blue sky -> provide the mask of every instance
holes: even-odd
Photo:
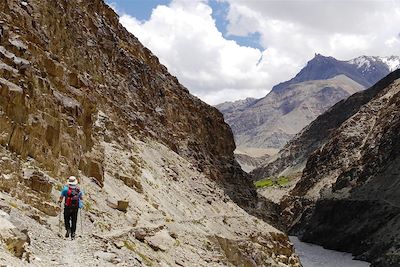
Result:
[[[109,4],[115,4],[115,5],[119,11],[129,14],[139,19],[140,20],[147,20],[150,18],[153,8],[157,7],[159,5],[167,5],[172,1],[170,0],[107,0],[109,1],[105,1]]]
[[[297,74],[316,53],[334,57],[341,60],[348,60],[362,55],[379,56],[399,55],[400,47],[400,1],[390,0],[269,0],[105,0],[119,14],[121,24],[139,39],[141,43],[150,49],[168,69],[193,94],[210,104],[253,97],[259,98],[265,96],[275,84],[288,80]]]
[[[227,32],[228,20],[226,19],[227,17],[229,7],[229,3],[227,2],[215,0],[209,0],[208,3],[212,10],[212,16],[215,21],[217,29],[220,31],[227,40],[233,40],[240,45],[247,46],[263,50],[262,44],[260,42],[260,33],[258,32],[250,33],[245,36],[240,36],[229,34]],[[160,5],[169,5],[172,0],[108,0],[107,3],[112,5],[117,8],[120,13],[126,13],[136,18],[141,21],[145,21],[149,20],[152,13],[153,9]]]

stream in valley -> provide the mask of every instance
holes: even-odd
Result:
[[[351,254],[332,250],[325,249],[318,245],[302,242],[298,238],[294,236],[290,236],[290,241],[294,244],[297,255],[298,254],[303,265],[303,267],[362,267],[366,267],[370,266],[370,263],[362,261],[354,260]]]

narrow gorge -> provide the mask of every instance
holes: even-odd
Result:
[[[280,217],[289,234],[298,236],[303,241],[317,244],[330,249],[352,253],[358,259],[371,262],[371,266],[385,267],[400,265],[398,244],[399,240],[399,211],[398,194],[399,164],[400,70],[396,70],[365,91],[357,93],[335,105],[305,128],[280,151],[275,158],[262,167],[251,172],[256,180],[271,176],[288,175],[294,177],[290,185],[277,201],[281,207]]]
[[[400,57],[361,56],[348,60],[340,60],[317,53],[295,77],[276,85],[263,99],[252,98],[210,106],[192,94],[168,69],[175,69],[160,59],[123,26],[113,4],[100,0],[0,0],[0,266],[243,266],[298,267],[347,265],[381,267],[400,266]],[[77,239],[66,239],[62,218],[64,207],[58,203],[60,193],[70,175],[77,176],[83,193],[83,208],[79,210]],[[201,7],[211,16],[215,6]],[[264,54],[260,53],[257,69],[262,67]],[[208,76],[199,72],[199,84]],[[238,44],[231,40],[229,49]]]

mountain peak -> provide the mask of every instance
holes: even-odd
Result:
[[[319,53],[315,53],[314,57],[311,61],[315,59],[334,59],[333,57],[329,56],[325,56]]]
[[[362,56],[346,61],[339,60],[333,57],[315,53],[315,55],[299,73],[295,77],[288,81],[278,84],[272,88],[272,92],[280,92],[292,84],[307,81],[329,79],[342,74],[350,78],[366,87],[372,86],[377,81],[392,71],[398,69],[400,66],[400,57],[398,56],[383,57],[375,56]]]

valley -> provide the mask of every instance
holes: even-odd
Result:
[[[297,267],[330,266],[334,267],[363,266],[379,267],[400,266],[400,63],[400,56],[359,56],[345,61],[317,53],[292,78],[277,84],[262,98],[249,98],[210,106],[180,82],[186,79],[172,75],[178,70],[163,58],[158,57],[120,22],[127,16],[116,4],[98,0],[5,0],[0,2],[0,266],[238,266]],[[211,1],[188,2],[174,1],[154,8],[149,20],[169,15],[171,8],[216,16],[215,9],[224,8]],[[64,212],[71,208],[67,203],[77,182],[82,194],[74,194],[78,214],[76,239],[64,225]],[[199,70],[192,51],[187,62],[187,69],[197,65],[196,77],[200,85],[213,76]],[[257,60],[257,72],[265,64],[258,48],[246,47]],[[133,19],[134,28],[147,27],[149,32],[156,28],[142,20]],[[224,68],[231,80],[244,74],[233,68]],[[191,42],[194,34],[188,34],[186,41],[198,49],[208,44]],[[223,59],[239,64],[242,55],[231,58],[225,55]],[[175,48],[176,63],[187,53]],[[229,49],[237,48],[238,42],[229,39]],[[246,85],[239,89],[246,90],[253,82],[245,76]],[[66,190],[65,202],[60,202],[60,191]],[[215,72],[218,68],[210,61],[207,66]],[[217,17],[210,17],[209,23],[216,25]],[[218,38],[227,37],[217,31]],[[69,176],[77,176],[74,184]]]

